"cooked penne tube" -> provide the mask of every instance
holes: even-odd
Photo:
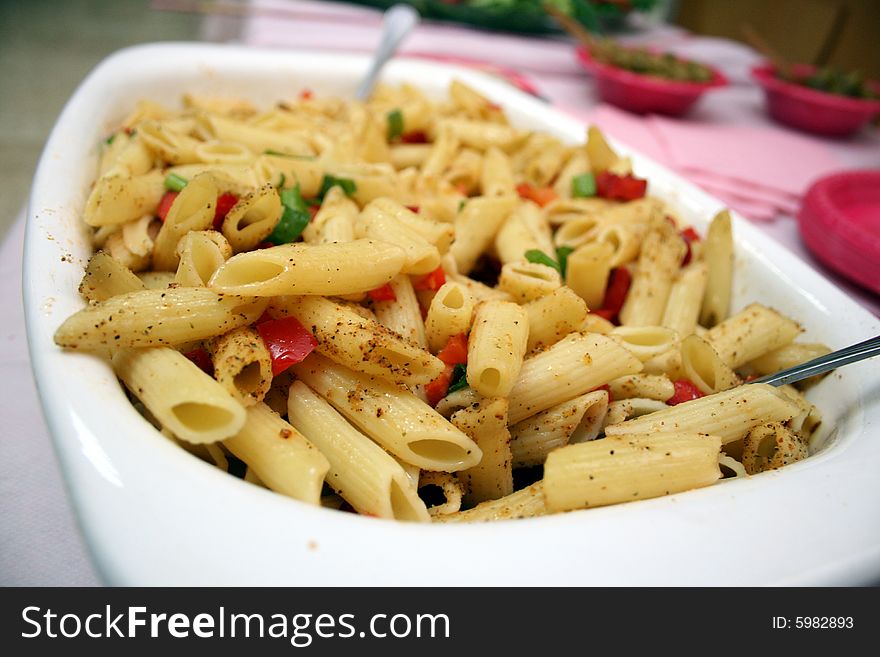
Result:
[[[467,379],[469,385],[485,397],[507,397],[517,380],[522,366],[528,339],[529,321],[527,312],[520,306],[514,303],[499,301],[487,301],[479,304],[476,309],[473,326],[468,342],[468,356]]]
[[[255,296],[272,296],[294,294],[302,294],[334,296],[368,291],[390,282],[401,270],[407,260],[405,251],[394,244],[372,240],[356,240],[352,242],[314,245],[298,243],[273,247],[236,255],[229,259],[214,275],[208,286],[226,294],[245,294]],[[366,262],[370,263],[370,267],[363,267]]]
[[[646,436],[624,435],[558,449],[549,455],[544,470],[544,494],[548,512],[555,512],[594,507],[662,496],[710,485],[721,477],[718,461],[721,441],[717,436],[698,434],[677,433]]]
[[[441,504],[435,504],[428,507],[428,512],[432,517],[445,516],[459,512],[461,508],[463,497],[463,487],[455,474],[439,472],[426,472],[421,475],[419,482],[419,490],[430,487],[439,488],[444,500]]]
[[[507,424],[508,401],[503,398],[487,398],[467,408],[457,411],[450,419],[451,423],[471,438],[478,446],[483,454],[479,464],[458,473],[458,479],[463,483],[465,490],[465,503],[474,504],[507,496],[513,492],[512,465],[510,442],[511,436]]]
[[[113,357],[113,369],[129,390],[140,400],[158,422],[181,440],[196,444],[211,443],[225,439],[238,433],[245,423],[245,409],[224,388],[178,351],[165,347],[144,349],[119,349]]]
[[[754,427],[766,422],[780,421],[785,422],[796,416],[800,410],[797,404],[780,391],[766,384],[749,384],[690,401],[606,428],[606,435],[646,433],[681,433],[700,432],[720,436],[723,445],[741,439]]]
[[[222,224],[222,231],[235,253],[252,250],[272,233],[282,216],[282,207],[280,198],[272,184],[267,184],[241,198],[228,212]]]
[[[454,236],[454,228],[447,223],[435,221],[414,212],[393,199],[385,198],[380,198],[369,203],[362,212],[361,217],[377,216],[390,223],[404,226],[437,248],[438,252],[442,255],[448,251]]]
[[[70,349],[94,350],[104,346],[129,347],[144,347],[180,344],[217,336],[233,329],[253,323],[265,311],[266,301],[254,298],[220,294],[204,288],[178,288],[174,289],[148,289],[122,294],[81,310],[65,320],[55,333],[55,344]]]
[[[302,235],[305,242],[316,244],[322,244],[334,242],[350,242],[354,240],[354,224],[359,213],[357,205],[345,195],[344,191],[338,186],[334,186],[327,193],[319,210],[313,219],[303,231]]]
[[[87,200],[83,213],[83,219],[87,225],[96,227],[121,224],[138,219],[146,214],[154,214],[165,191],[162,172],[155,171],[135,176],[113,175],[98,179]]]
[[[407,385],[426,384],[436,378],[444,369],[444,363],[428,352],[372,319],[365,318],[347,306],[319,296],[289,296],[280,299],[272,306],[285,314],[293,316],[304,326],[308,328],[317,340],[317,350],[332,360],[356,371],[383,378],[391,382]]]
[[[567,400],[583,394],[624,375],[640,372],[643,365],[630,352],[609,338],[598,334],[584,334],[574,333],[546,350],[525,360],[518,379],[510,395],[509,421],[514,424]]]
[[[425,505],[417,494],[417,488],[397,461],[375,443],[352,426],[327,402],[299,380],[291,386],[288,404],[289,422],[325,456],[330,465],[325,479],[331,487],[360,513],[383,518],[426,522],[431,520]]]
[[[663,223],[649,232],[642,246],[637,269],[627,296],[620,313],[621,324],[629,326],[656,326],[661,322],[673,281],[685,253],[685,244],[669,224]]]
[[[609,382],[609,388],[612,398],[616,400],[636,397],[665,401],[671,398],[675,392],[673,383],[667,376],[640,373],[629,375],[615,379]]]
[[[586,317],[588,311],[587,304],[570,287],[562,286],[550,294],[521,306],[527,312],[529,327],[528,334],[527,351],[546,348],[553,345],[567,335],[579,329]]]
[[[725,364],[710,343],[695,335],[690,335],[682,341],[680,350],[681,356],[681,365],[684,375],[705,394],[710,394],[733,388],[741,383],[739,377],[729,366]]]
[[[446,131],[461,144],[484,151],[494,146],[504,151],[508,152],[527,137],[527,133],[521,132],[509,126],[481,121],[475,121],[460,119],[442,119],[439,124],[438,131],[441,135]]]
[[[492,243],[500,227],[507,219],[517,203],[516,198],[511,196],[487,196],[470,198],[454,219],[455,240],[450,247],[450,251],[454,257],[459,273],[466,274],[472,270],[479,257]]]
[[[385,213],[369,212],[365,209],[354,224],[355,236],[359,238],[371,238],[377,240],[381,239],[398,246],[405,252],[406,256],[401,271],[408,274],[426,274],[436,269],[440,264],[441,254],[437,248],[423,237],[420,233]]]
[[[245,407],[251,406],[263,400],[272,385],[273,376],[271,356],[265,344],[257,331],[250,327],[241,327],[219,337],[212,342],[210,347],[215,379],[236,399]]]
[[[566,285],[585,301],[588,308],[598,308],[602,306],[606,291],[611,268],[612,246],[602,243],[589,243],[577,248],[574,252],[570,253],[567,260]]]
[[[700,314],[700,324],[710,328],[723,321],[728,317],[732,285],[733,247],[731,217],[726,209],[716,215],[710,224],[704,247],[704,259],[708,266],[708,276]]]
[[[553,236],[554,244],[558,247],[567,246],[573,249],[577,248],[594,241],[602,229],[604,225],[602,221],[597,215],[591,214],[585,214],[579,217],[571,219],[559,226]]]
[[[589,392],[559,404],[514,425],[510,428],[511,440],[510,447],[514,468],[542,465],[551,451],[570,443],[585,442],[595,439],[603,427],[605,415],[608,407],[608,394],[603,390]]]
[[[202,174],[189,181],[174,201],[156,238],[152,257],[154,270],[175,271],[179,264],[179,256],[177,250],[178,241],[190,231],[208,230],[212,225],[219,190],[211,174]]]
[[[373,302],[373,310],[378,321],[384,326],[424,349],[428,349],[428,341],[426,335],[425,322],[422,318],[419,303],[409,276],[401,274],[396,277],[388,284],[394,295],[394,300],[378,300]]]
[[[664,402],[653,399],[635,397],[625,399],[617,400],[610,403],[604,420],[604,427],[621,423],[627,420],[643,416],[667,408],[667,406]]]
[[[105,252],[98,252],[89,259],[83,278],[78,289],[79,293],[88,301],[102,301],[118,295],[144,289],[144,284],[131,270]]]
[[[676,347],[678,343],[678,335],[670,329],[658,326],[621,326],[613,328],[608,335],[637,357],[640,361],[645,362]]]
[[[224,446],[251,469],[263,484],[270,489],[308,504],[319,505],[324,479],[330,466],[324,455],[295,428],[264,404],[259,403],[247,409],[245,424],[239,433],[223,442]]]
[[[492,146],[486,150],[483,158],[480,184],[481,192],[484,197],[516,197],[516,188],[513,173],[508,156],[498,147]]]
[[[725,364],[735,369],[766,354],[790,343],[800,334],[801,328],[797,323],[771,308],[754,303],[710,329],[705,338],[711,344]]]
[[[454,472],[472,467],[481,461],[482,453],[474,442],[419,398],[389,382],[352,371],[314,353],[301,363],[293,366],[297,378],[328,401],[351,422],[367,435],[400,459],[426,470]]]
[[[495,240],[495,247],[502,264],[521,262],[528,250],[539,250],[547,254],[554,254],[554,247],[550,228],[539,207],[530,201],[519,204],[510,214],[498,230]]]
[[[825,355],[831,352],[830,348],[823,344],[817,343],[789,343],[748,362],[749,367],[757,374],[763,376],[787,369]]]
[[[701,261],[692,263],[680,271],[672,285],[661,322],[661,325],[674,330],[682,339],[694,333],[698,320],[707,280],[708,272],[707,264]]]
[[[561,278],[557,270],[542,264],[519,261],[507,263],[503,266],[499,280],[498,289],[509,294],[517,303],[524,304],[550,294],[559,289],[562,284]]]
[[[434,522],[452,523],[461,522],[480,522],[517,519],[541,516],[547,513],[544,501],[543,482],[540,481],[500,499],[484,502],[471,509],[446,515],[440,515],[433,518]]]
[[[771,422],[754,427],[743,439],[743,445],[742,464],[747,474],[752,475],[762,472],[782,467],[806,458],[809,454],[808,446],[796,433],[780,422]]]
[[[205,287],[213,274],[232,254],[232,247],[223,235],[215,231],[191,231],[183,236],[178,243],[177,250],[180,261],[174,277],[174,282],[181,286],[194,287]]]
[[[447,281],[435,294],[430,304],[425,322],[425,332],[430,350],[435,353],[444,347],[450,337],[470,331],[476,304],[474,297],[464,286],[454,281]]]

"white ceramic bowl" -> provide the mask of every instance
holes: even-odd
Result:
[[[129,404],[108,365],[94,356],[60,351],[51,338],[60,322],[83,305],[76,291],[90,248],[78,217],[95,172],[99,142],[141,97],[176,105],[183,92],[243,96],[265,105],[309,87],[319,94],[352,95],[367,63],[363,57],[184,44],[136,46],[108,58],[83,82],[62,113],[40,160],[29,207],[24,276],[26,311],[31,353],[42,403],[89,546],[102,574],[110,584],[387,585],[729,585],[856,584],[880,580],[880,390],[875,361],[849,366],[829,376],[809,394],[826,415],[818,453],[785,469],[668,497],[535,519],[468,526],[427,526],[384,521],[311,507],[243,482],[201,462],[161,437]],[[880,323],[796,257],[737,216],[735,221],[736,251],[735,307],[759,299],[804,322],[807,338],[838,348],[880,333]],[[584,126],[480,72],[402,59],[388,65],[384,77],[389,83],[412,82],[438,97],[456,76],[504,106],[515,124],[551,132],[568,141],[582,141]],[[676,203],[685,219],[702,228],[722,204],[656,164],[632,152],[636,173],[650,179],[650,191]]]

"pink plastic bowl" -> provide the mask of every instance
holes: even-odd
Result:
[[[800,231],[805,244],[823,263],[848,278],[880,294],[880,170],[855,170],[826,176],[813,183],[805,196],[798,216]]]
[[[635,113],[656,113],[677,116],[687,113],[705,91],[727,85],[727,80],[718,70],[711,68],[713,76],[710,81],[702,83],[674,81],[633,72],[596,61],[585,48],[579,47],[576,54],[583,66],[594,74],[600,98],[604,101]]]
[[[778,122],[812,133],[831,136],[844,136],[852,134],[864,126],[872,117],[880,112],[880,100],[868,100],[852,98],[823,92],[777,78],[775,74],[776,69],[770,64],[752,69],[752,77],[764,88],[767,109],[770,115]],[[810,66],[798,65],[793,68],[796,75],[807,75],[816,69]]]

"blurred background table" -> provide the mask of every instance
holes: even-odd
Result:
[[[20,269],[24,203],[39,153],[53,123],[75,86],[101,58],[122,47],[145,41],[194,40],[241,43],[262,47],[371,52],[378,39],[380,11],[362,6],[306,0],[250,0],[217,2],[80,0],[69,2],[0,2],[0,58],[4,83],[0,112],[0,141],[4,155],[0,162],[4,184],[0,186],[0,295],[9,310],[0,335],[0,561],[0,585],[88,585],[101,583],[89,560],[65,492],[38,405],[28,363],[20,297]],[[708,95],[686,120],[700,126],[750,126],[788,132],[764,115],[761,91],[749,81],[748,69],[762,58],[736,39],[742,22],[751,22],[787,57],[801,61],[827,61],[880,77],[880,45],[872,31],[878,23],[878,3],[873,0],[802,0],[782,2],[707,0],[660,1],[650,14],[632,16],[624,30],[614,35],[626,43],[655,46],[717,66],[730,78],[731,86]],[[492,71],[532,91],[554,105],[586,121],[610,114],[599,104],[590,79],[576,60],[571,41],[559,33],[541,36],[482,31],[458,24],[425,22],[405,42],[400,55],[456,61]],[[769,234],[822,271],[872,312],[880,315],[880,299],[845,282],[818,265],[802,247],[791,211],[758,223]],[[873,127],[845,141],[807,137],[828,150],[842,168],[880,167],[880,137]],[[609,132],[639,148],[634,131],[616,134],[609,124]]]

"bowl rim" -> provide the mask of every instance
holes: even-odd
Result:
[[[709,90],[728,86],[729,82],[726,76],[717,68],[703,62],[698,63],[709,68],[713,75],[711,80],[704,82],[678,81],[639,73],[601,62],[595,59],[585,46],[581,45],[576,48],[577,57],[583,66],[597,75],[616,82],[640,87],[645,90],[692,97]]]
[[[776,76],[777,67],[770,63],[765,63],[750,69],[751,76],[766,91],[775,91],[795,100],[836,110],[873,114],[880,111],[880,99],[862,99],[828,93],[781,79]],[[795,66],[800,70],[816,70],[813,66],[800,64]],[[877,82],[869,81],[872,86],[876,86]]]
[[[866,472],[868,463],[880,463],[880,443],[866,433],[880,424],[880,399],[869,397],[864,363],[850,366],[852,372],[841,389],[853,395],[843,441],[784,470],[667,497],[522,521],[414,527],[412,524],[373,519],[313,507],[243,482],[180,452],[128,404],[117,404],[121,391],[107,364],[87,354],[61,352],[51,339],[68,299],[50,303],[60,283],[76,291],[84,263],[58,263],[69,247],[70,235],[47,241],[46,229],[56,227],[62,211],[78,213],[84,198],[80,180],[94,178],[89,171],[77,176],[58,176],[89,162],[80,145],[97,143],[114,99],[154,75],[152,94],[178,92],[175,80],[225,82],[223,74],[247,75],[248,83],[288,80],[299,71],[323,81],[328,69],[338,76],[327,83],[354,91],[358,77],[367,69],[369,58],[348,53],[276,50],[199,43],[162,43],[127,48],[108,57],[86,77],[64,108],[40,158],[28,207],[23,284],[29,348],[41,402],[83,532],[103,576],[114,584],[684,584],[728,583],[864,583],[880,574],[880,523],[852,521],[855,507],[864,512],[866,503],[880,494],[875,467]],[[880,331],[880,322],[787,249],[733,212],[737,253],[751,258],[823,319],[823,304],[846,311],[848,322],[838,325],[836,331],[854,337],[863,331]],[[382,76],[395,82],[429,80],[435,85],[448,76],[474,84],[492,101],[511,106],[519,120],[540,125],[561,138],[583,140],[584,124],[480,71],[407,59],[391,61]],[[682,213],[699,210],[701,222],[724,205],[660,164],[610,139],[623,155],[631,155],[639,173],[652,180],[662,195],[680,203]],[[781,535],[797,548],[783,561],[763,559],[751,568],[726,571],[704,557],[713,550],[732,555],[731,539],[744,549],[772,549]],[[816,532],[803,496],[816,503],[833,531]],[[535,565],[522,568],[516,582],[510,580],[510,564],[520,562],[528,552]],[[86,390],[80,381],[82,373],[108,388]],[[801,514],[776,513],[800,504]],[[267,553],[253,550],[276,540]],[[644,523],[661,515],[663,523]]]

